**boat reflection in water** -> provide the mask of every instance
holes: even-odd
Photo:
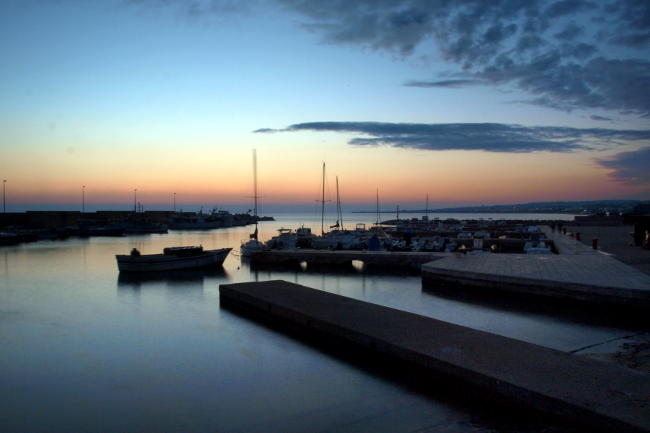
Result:
[[[230,279],[229,275],[222,267],[216,268],[190,269],[170,271],[148,272],[135,273],[133,272],[119,272],[117,280],[117,287],[119,291],[138,291],[144,288],[151,289],[163,289],[169,291],[175,291],[182,292],[185,296],[190,292],[203,293],[203,288],[205,283],[228,280]]]

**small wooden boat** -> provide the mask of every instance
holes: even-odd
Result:
[[[116,255],[116,258],[119,271],[124,272],[154,272],[187,269],[191,269],[222,265],[228,254],[232,248],[226,248],[211,250],[205,250],[200,246],[189,246],[187,247],[175,247],[165,248],[162,254],[156,254],[142,255],[138,250],[134,248],[129,255]]]

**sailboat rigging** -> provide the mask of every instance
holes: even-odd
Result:
[[[325,204],[325,203],[329,201],[330,200],[325,200],[325,179],[326,167],[325,162],[323,162],[322,171],[322,191],[321,200],[316,200],[316,201],[321,203],[321,236],[325,236],[324,226]]]
[[[255,229],[254,233],[249,236],[256,241],[258,240],[258,206],[257,199],[258,201],[257,186],[257,169],[256,152],[256,148],[253,151],[253,187],[254,195],[253,193],[254,203],[254,209]]]
[[[255,224],[255,229],[253,233],[249,235],[249,240],[241,245],[240,249],[242,256],[248,256],[255,252],[263,251],[265,248],[264,244],[258,240],[258,223],[259,219],[258,214],[258,202],[257,179],[257,166],[256,151],[254,148],[253,153],[253,190],[254,208],[253,208]]]
[[[380,224],[380,219],[381,219],[379,207],[379,199],[378,190],[377,188],[376,195],[376,213],[377,217],[376,224],[378,227]]]
[[[331,228],[336,228],[340,230],[344,230],[343,225],[342,209],[341,204],[339,189],[339,185],[338,176],[336,176],[336,181],[337,203],[337,220],[335,225],[330,227]]]
[[[426,199],[425,209],[426,221],[428,225],[429,217],[429,195],[427,192]]]

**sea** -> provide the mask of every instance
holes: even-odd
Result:
[[[253,271],[237,250],[253,230],[253,226],[203,231],[173,231],[163,234],[42,241],[0,248],[0,432],[416,432],[573,432],[572,428],[544,418],[520,416],[510,410],[489,408],[430,384],[418,387],[400,368],[382,369],[372,358],[355,360],[331,347],[322,347],[220,307],[219,284],[280,279],[382,305],[392,307],[568,352],[630,334],[630,330],[593,318],[540,309],[533,305],[514,305],[423,291],[419,276],[411,272],[375,272],[358,267],[328,269],[303,267]],[[128,253],[134,246],[144,254],[161,252],[164,247],[200,245],[207,249],[233,247],[222,268],[146,278],[119,275],[114,255]],[[260,239],[269,239],[280,228],[310,227],[320,233],[321,217],[317,214],[282,214],[260,224]],[[572,220],[573,216],[541,214],[429,214],[431,218],[553,219]],[[344,225],[371,224],[376,217],[371,214],[344,214]]]

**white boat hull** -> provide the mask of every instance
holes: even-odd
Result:
[[[179,256],[159,254],[135,256],[127,255],[116,255],[118,268],[120,272],[154,272],[185,269],[201,268],[205,267],[221,265],[224,261],[232,248],[222,248],[224,249],[206,250],[200,254],[188,256]]]
[[[251,240],[241,245],[240,250],[240,254],[245,257],[248,257],[253,254],[267,250],[267,249],[263,243],[255,240]]]

